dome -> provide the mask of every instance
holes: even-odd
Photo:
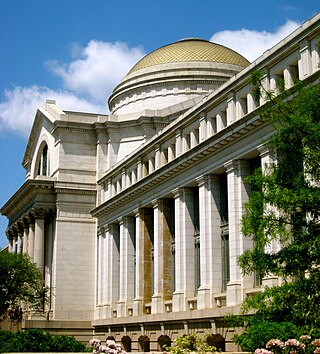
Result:
[[[249,62],[240,54],[224,46],[206,40],[193,38],[191,39],[184,39],[174,43],[167,45],[155,50],[141,59],[129,72],[128,74],[130,74],[141,69],[157,65],[176,62],[189,62],[194,61],[227,63],[245,67],[249,65]]]
[[[159,48],[148,54],[135,64],[125,77],[114,89],[109,99],[109,106],[111,114],[122,114],[142,112],[147,109],[157,110],[169,107],[209,93],[217,89],[230,78],[250,64],[245,58],[236,52],[224,46],[201,39],[184,39]]]

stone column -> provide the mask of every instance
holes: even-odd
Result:
[[[299,79],[302,80],[304,79],[311,74],[312,69],[311,50],[310,42],[309,40],[305,40],[300,43],[300,60],[298,61],[299,71]]]
[[[120,278],[119,299],[117,309],[118,317],[127,317],[127,309],[128,305],[132,305],[134,297],[135,275],[135,222],[134,217],[127,216],[119,219],[120,231]]]
[[[44,272],[44,260],[45,248],[44,250],[45,242],[45,221],[46,211],[43,209],[34,209],[33,211],[33,215],[35,219],[35,223],[34,244],[34,261],[38,266],[41,271]]]
[[[24,254],[28,254],[29,238],[29,224],[26,218],[24,218],[23,221],[23,252]]]
[[[227,105],[228,104],[226,113],[227,115],[227,124],[228,126],[234,122],[236,121],[236,117],[235,100],[235,95],[232,91],[229,96],[227,101]]]
[[[14,252],[13,241],[13,235],[11,229],[7,229],[6,232],[7,237],[9,242],[8,249],[9,253],[13,253]]]
[[[199,143],[200,143],[206,139],[208,135],[209,137],[210,135],[209,130],[207,124],[207,114],[206,112],[202,112],[199,117],[199,127],[200,125],[199,134]]]
[[[262,145],[257,148],[259,149],[261,160],[261,167],[262,171],[265,175],[269,173],[268,171],[269,167],[276,163],[276,157],[274,151],[267,145]],[[269,274],[269,275],[263,278],[262,283],[264,286],[274,286],[279,285],[280,280],[279,277],[277,277],[271,274]],[[272,240],[271,243],[266,246],[265,247],[265,252],[271,253],[279,251],[280,247],[280,243],[276,240]],[[270,210],[271,206],[266,204],[265,208],[266,212]]]
[[[35,223],[34,218],[31,213],[27,213],[29,214],[26,217],[26,218],[29,224],[29,230],[28,237],[29,241],[28,246],[28,254],[32,261],[33,259],[34,261],[34,245],[35,227]]]
[[[181,129],[176,131],[176,136],[175,149],[176,153],[175,157],[177,157],[181,155],[183,153],[182,148],[182,133]]]
[[[193,192],[192,188],[180,188],[173,191],[175,202],[175,265],[176,279],[175,290],[173,294],[173,311],[186,311],[187,297],[193,297],[195,290],[195,269],[194,236],[193,213],[194,215],[193,200]]]
[[[153,233],[152,225],[153,221],[152,209],[148,208],[143,208],[135,210],[136,224],[136,286],[134,302],[133,313],[135,315],[143,315],[145,312],[145,303],[151,303],[151,299],[153,290],[152,276],[153,278],[152,255]]]
[[[152,297],[152,314],[158,313],[162,313],[164,309],[164,302],[172,300],[172,270],[173,264],[171,246],[173,236],[172,233],[172,199],[159,199],[154,201],[153,200],[154,214],[154,293]]]
[[[244,178],[251,174],[249,161],[245,160],[236,160],[228,162],[225,166],[227,174],[228,198],[228,209],[229,231],[230,280],[227,286],[227,306],[232,306],[240,304],[242,300],[241,287],[241,272],[237,262],[237,257],[246,249],[251,248],[251,241],[243,236],[241,232],[241,219],[243,211],[243,203],[248,200],[250,189],[249,185],[244,183]]]
[[[218,175],[206,175],[198,178],[197,180],[199,188],[199,204],[200,226],[200,263],[201,285],[198,291],[198,309],[209,308],[213,307],[213,294],[221,292],[222,273],[221,266],[221,239],[220,196],[220,179]]]
[[[107,254],[107,258],[105,258],[106,268],[105,274],[106,278],[106,297],[107,307],[106,309],[108,317],[112,317],[114,312],[117,308],[117,303],[119,299],[119,288],[120,266],[119,252],[120,248],[119,231],[119,225],[115,223],[107,224],[106,231],[106,241],[107,243],[106,248]]]
[[[18,241],[17,253],[22,253],[23,245],[23,227],[21,223],[20,222],[16,225],[16,229]]]
[[[17,247],[18,239],[18,235],[16,230],[13,226],[12,230],[13,240],[13,251],[14,253],[18,253],[18,245]]]
[[[105,282],[106,274],[104,273],[105,269],[104,258],[104,247],[105,231],[103,227],[98,228],[97,241],[97,305],[99,305],[103,304],[103,295],[105,286]]]

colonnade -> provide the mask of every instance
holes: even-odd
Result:
[[[172,190],[171,195],[156,199],[144,207],[133,210],[130,215],[122,216],[117,220],[98,228],[97,291],[97,318],[121,317],[184,311],[188,309],[201,309],[239,305],[245,295],[245,289],[254,287],[254,277],[246,279],[245,284],[237,262],[237,257],[252,246],[252,241],[241,234],[241,220],[243,212],[243,204],[249,199],[250,187],[245,182],[245,178],[253,172],[253,160],[238,159],[224,164],[224,174],[212,174],[200,176],[186,186]],[[268,148],[259,147],[260,155],[254,161],[265,167],[271,160]]]
[[[33,208],[27,212],[17,221],[15,223],[10,225],[6,231],[7,237],[9,241],[9,252],[28,254],[32,261],[37,264],[44,274],[45,258],[45,223],[49,221],[52,216],[52,211],[47,211],[42,208]]]

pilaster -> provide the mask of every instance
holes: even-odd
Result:
[[[180,188],[173,191],[175,202],[175,268],[176,278],[175,290],[173,294],[173,311],[185,311],[186,309],[187,298],[194,296],[195,288],[195,271],[194,236],[194,229],[193,220],[192,220],[194,211],[193,200],[193,193],[192,188]]]
[[[173,260],[171,248],[171,243],[173,238],[172,231],[172,199],[159,199],[154,201],[153,200],[154,214],[154,292],[152,298],[152,314],[161,313],[164,311],[165,301],[170,301],[172,298],[172,280]]]
[[[198,291],[198,302],[197,309],[211,308],[213,305],[212,301],[214,293],[219,293],[221,290],[221,276],[222,272],[221,267],[221,241],[220,200],[220,179],[218,175],[208,175],[197,178],[197,182],[199,187],[199,204],[200,226],[200,271],[201,285]]]
[[[228,162],[225,166],[227,174],[228,198],[229,239],[230,265],[230,280],[227,286],[227,306],[232,306],[240,304],[242,300],[241,285],[241,274],[240,269],[237,263],[237,257],[246,249],[250,248],[251,244],[251,241],[244,237],[241,232],[241,219],[243,211],[243,205],[248,199],[250,190],[248,185],[244,183],[244,178],[250,174],[250,165],[248,161],[244,160],[236,160]]]
[[[117,309],[117,317],[123,317],[127,316],[127,309],[128,305],[132,305],[134,297],[134,292],[135,266],[134,262],[135,252],[135,223],[134,217],[127,216],[119,219],[120,233],[120,276],[119,297]]]
[[[145,304],[151,303],[153,288],[153,281],[152,283],[153,275],[152,255],[153,239],[153,212],[151,208],[141,208],[134,211],[136,219],[136,282],[135,297],[133,303],[133,314],[136,316],[145,314]]]

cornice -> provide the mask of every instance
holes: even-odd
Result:
[[[241,120],[236,122],[228,127],[199,144],[198,145],[160,168],[110,199],[91,211],[92,216],[99,218],[123,204],[136,198],[145,192],[167,179],[185,170],[189,167],[207,156],[216,152],[233,144],[238,140],[267,124],[267,121],[263,120],[254,112],[251,113]],[[114,172],[116,173],[123,168],[123,165],[119,165],[118,169]],[[110,174],[108,174],[104,179],[110,178]]]

